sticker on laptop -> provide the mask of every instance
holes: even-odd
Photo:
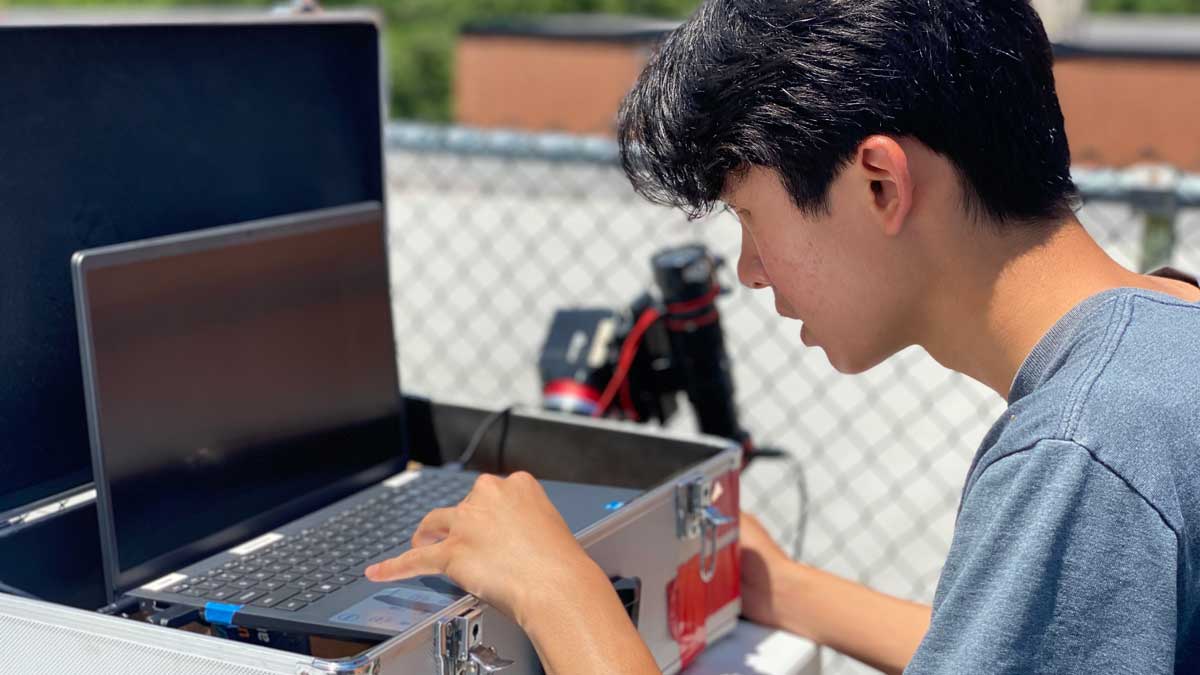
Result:
[[[391,488],[398,488],[417,479],[421,474],[420,470],[413,470],[403,472],[383,481],[383,486]]]
[[[172,586],[188,578],[187,574],[171,573],[141,586],[142,589],[153,591],[159,591]]]
[[[284,538],[284,535],[276,533],[268,533],[244,543],[237,547],[228,550],[230,553],[241,556],[247,555],[255,551],[263,548]]]
[[[435,614],[467,594],[452,584],[437,578],[429,578],[383,589],[331,617],[332,622],[376,628],[399,632],[412,627]]]

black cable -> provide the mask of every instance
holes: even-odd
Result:
[[[39,600],[40,598],[21,589],[12,586],[0,581],[0,593],[3,593],[33,600]]]
[[[115,615],[126,616],[135,611],[140,607],[140,601],[137,597],[124,596],[123,597],[97,610],[98,613],[109,615]]]
[[[504,454],[507,442],[512,406],[509,406],[509,412],[504,415],[502,421],[501,434],[498,441],[497,456],[497,473],[502,475],[505,473],[504,466]]]
[[[507,440],[508,418],[512,411],[516,408],[516,404],[510,404],[509,406],[491,413],[480,423],[463,452],[453,464],[465,469],[476,452],[485,434],[502,417],[504,421],[498,454],[502,459],[503,443]]]

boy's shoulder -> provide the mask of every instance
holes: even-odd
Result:
[[[1082,448],[1099,464],[1122,479],[1158,511],[1176,533],[1189,521],[1200,537],[1200,475],[1194,471],[1200,455],[1200,305],[1150,291],[1125,288],[1102,293],[1076,308],[1039,343],[1015,380],[1011,405],[989,433],[979,451],[967,487],[994,461],[1030,449],[1043,441],[1064,441]]]

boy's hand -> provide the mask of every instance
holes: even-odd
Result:
[[[611,585],[599,568],[582,549],[540,485],[529,473],[517,472],[506,478],[490,475],[480,475],[469,495],[457,506],[430,511],[413,535],[413,549],[397,557],[371,566],[365,574],[373,581],[386,581],[428,574],[444,574],[464,589],[507,614],[527,629],[531,613],[554,614],[548,604],[563,598],[565,588],[577,593],[600,590],[611,594]]]
[[[766,530],[754,516],[743,511],[740,518],[739,535],[742,582],[742,614],[756,623],[780,627],[781,621],[777,608],[779,601],[779,576],[784,569],[793,564],[786,552],[774,541]]]

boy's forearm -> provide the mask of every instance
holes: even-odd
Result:
[[[609,675],[616,672],[625,675],[657,675],[661,673],[650,652],[632,623],[607,578],[597,568],[593,574],[581,575],[580,584],[555,598],[534,602],[525,627],[548,675]]]
[[[900,673],[911,659],[929,626],[931,611],[929,606],[903,600],[874,591],[862,585],[802,564],[792,563],[779,572],[773,606],[779,627],[809,638],[888,673]]]

